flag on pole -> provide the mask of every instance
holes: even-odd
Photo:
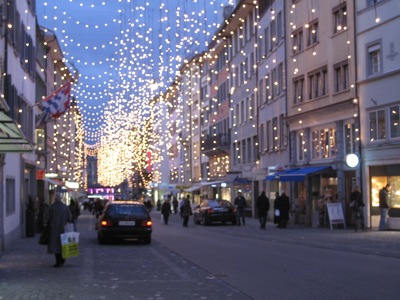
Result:
[[[47,97],[40,103],[40,107],[48,117],[49,116],[52,118],[58,118],[68,109],[70,102],[70,96],[71,82],[69,81],[64,85]]]

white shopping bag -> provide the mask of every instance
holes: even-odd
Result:
[[[62,234],[61,234],[62,256],[64,259],[78,256],[79,254],[79,247],[78,249],[79,243],[79,233],[77,232],[67,232]]]

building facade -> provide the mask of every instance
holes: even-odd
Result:
[[[367,226],[376,226],[379,211],[377,193],[387,183],[392,183],[391,206],[397,205],[398,199],[397,191],[399,170],[398,139],[398,103],[396,86],[399,60],[396,27],[400,16],[395,1],[385,0],[345,1],[320,1],[302,0],[282,1],[261,0],[256,1],[239,1],[215,34],[209,48],[199,61],[189,60],[185,67],[198,64],[201,72],[200,87],[201,113],[200,117],[202,170],[200,180],[187,157],[196,157],[184,155],[185,178],[191,177],[189,192],[200,192],[212,197],[224,195],[232,202],[238,190],[243,191],[254,216],[256,197],[261,190],[266,190],[270,199],[274,201],[276,192],[284,189],[289,196],[295,221],[312,226],[328,226],[327,203],[337,203],[343,212],[343,222],[351,225],[353,221],[347,199],[355,185],[363,188]],[[195,119],[196,112],[187,108],[194,102],[192,85],[181,79],[184,122]],[[197,126],[182,125],[182,146],[191,137],[196,137],[190,144],[193,150],[197,141]],[[355,155],[360,163],[353,165],[347,164],[347,158]]]
[[[1,84],[2,94],[8,109],[5,114],[18,125],[25,138],[32,144],[34,140],[34,115],[32,107],[35,103],[36,51],[36,16],[34,3],[29,3],[25,1],[11,1],[7,6],[5,2],[1,2],[1,10],[2,14],[1,23],[0,48],[0,63],[2,71]],[[34,152],[30,146],[26,146],[26,152],[5,152],[0,159],[0,244],[0,251],[4,249],[13,241],[18,238],[34,234],[30,228],[34,219],[27,218],[26,211],[31,208],[36,197],[36,164]],[[2,128],[1,133],[5,133]]]
[[[387,184],[391,184],[389,204],[391,208],[400,207],[400,132],[399,128],[400,90],[399,84],[400,80],[400,34],[398,30],[400,24],[399,1],[378,0],[370,1],[356,1],[355,17],[356,21],[357,67],[358,98],[360,107],[362,151],[361,155],[362,171],[362,185],[364,197],[366,204],[366,215],[370,216],[367,220],[369,226],[377,227],[379,223],[379,190]]]

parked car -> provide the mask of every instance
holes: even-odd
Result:
[[[112,239],[138,239],[147,244],[151,244],[152,225],[152,221],[149,213],[146,207],[142,203],[135,201],[124,200],[122,201],[112,201],[108,202],[98,220],[97,226],[97,237],[100,244]]]
[[[199,224],[208,225],[212,223],[219,222],[224,223],[229,222],[236,226],[237,223],[236,210],[232,204],[228,201],[224,200],[203,200],[200,204],[194,208],[193,216],[195,224]]]

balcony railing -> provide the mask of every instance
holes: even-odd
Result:
[[[219,153],[224,154],[224,153],[229,154],[230,152],[230,138],[229,134],[218,134],[214,136],[212,136],[208,135],[202,139],[202,150],[205,155],[214,155]]]

